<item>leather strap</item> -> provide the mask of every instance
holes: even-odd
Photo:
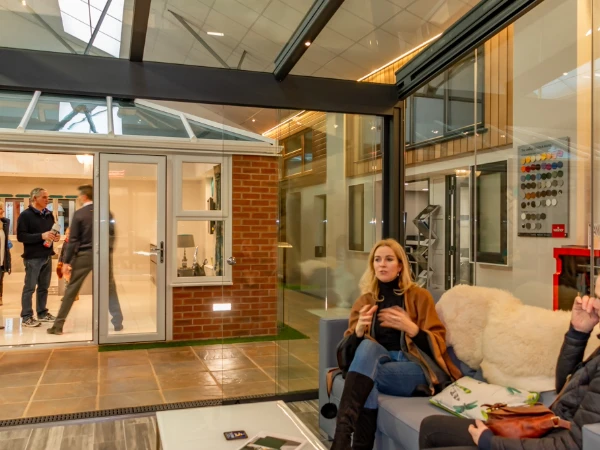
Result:
[[[328,371],[326,375],[327,391],[328,397],[330,397],[332,392],[333,384],[335,377],[342,374],[342,370],[338,368],[333,368]]]

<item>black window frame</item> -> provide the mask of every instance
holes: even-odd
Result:
[[[443,72],[443,82],[442,84],[444,92],[443,97],[444,108],[443,117],[443,130],[440,136],[437,136],[416,142],[416,117],[417,109],[415,106],[415,98],[441,98],[438,96],[434,96],[422,94],[417,91],[406,100],[407,106],[406,110],[407,114],[406,125],[407,129],[405,134],[406,138],[405,148],[408,150],[416,149],[445,141],[452,140],[465,135],[472,135],[478,132],[485,132],[485,105],[484,101],[485,97],[485,59],[484,47],[480,46],[477,50],[477,69],[478,84],[477,97],[479,97],[477,103],[482,106],[477,110],[481,112],[481,119],[474,124],[455,129],[449,129],[450,117],[450,101],[454,98],[458,98],[450,95],[450,90],[449,85],[451,72],[461,64],[475,56],[474,52],[463,58],[451,67]]]
[[[471,204],[476,206],[475,221],[471,221],[471,246],[472,252],[476,249],[476,257],[471,259],[477,263],[479,263],[508,266],[508,194],[507,190],[508,182],[508,161],[501,161],[471,166]],[[484,176],[501,173],[500,199],[501,197],[500,224],[500,252],[484,252],[480,250],[481,244],[482,233],[480,233],[481,215],[481,210],[480,205],[481,199],[481,195],[476,195],[475,190],[479,191],[479,182]],[[477,244],[475,247],[475,239],[477,239]]]

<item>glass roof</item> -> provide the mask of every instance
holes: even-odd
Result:
[[[143,59],[147,61],[268,72],[274,71],[274,62],[310,9],[315,0],[151,0]],[[341,6],[292,70],[291,74],[355,80],[361,79],[439,35],[477,4],[480,0],[345,0]],[[123,58],[129,58],[135,0],[0,0],[0,46],[16,48]]]
[[[360,79],[440,34],[472,8],[480,0],[346,0],[342,5],[293,69],[291,74],[354,80]]]
[[[137,100],[133,101],[108,98],[93,98],[25,93],[6,91],[0,91],[0,133],[4,130],[16,130],[23,122],[25,131],[60,132],[78,134],[85,134],[171,138],[190,141],[232,141],[262,143],[269,145],[274,145],[273,141],[258,134],[242,129],[218,123],[146,101]],[[109,104],[112,110],[110,121],[108,113]]]
[[[144,60],[202,66],[272,72],[276,58],[303,19],[314,0],[208,0],[192,1],[170,0],[152,0],[151,9],[144,56]]]
[[[86,54],[98,56],[129,58],[129,50],[134,0],[71,0],[0,0],[0,46],[5,47],[68,53]],[[88,46],[101,18],[100,26],[96,33],[92,44]],[[105,7],[107,13],[102,17]]]

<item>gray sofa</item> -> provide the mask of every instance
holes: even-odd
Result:
[[[379,402],[378,428],[375,447],[378,450],[418,450],[419,427],[423,419],[429,415],[446,414],[444,411],[430,404],[427,398],[403,398],[380,395]],[[322,318],[320,322],[319,355],[319,403],[321,407],[329,401],[327,393],[326,376],[328,369],[337,366],[336,355],[336,348],[343,335],[348,323],[347,319],[332,319]],[[600,423],[585,427],[583,432],[584,450],[600,450]],[[344,383],[343,377],[339,376],[334,381],[331,398],[332,403],[339,405]],[[335,419],[327,419],[320,415],[320,427],[330,438],[334,435],[335,427]],[[551,404],[555,397],[555,392],[542,393],[541,401],[547,405]],[[469,373],[477,378],[480,374]],[[466,371],[466,366],[461,366],[462,371]]]

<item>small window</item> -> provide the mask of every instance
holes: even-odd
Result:
[[[364,205],[364,184],[349,186],[349,199],[348,206],[349,228],[349,250],[358,251],[364,251],[365,247],[364,236],[364,224],[365,220]]]
[[[185,211],[209,211],[221,209],[221,201],[219,194],[221,191],[221,164],[207,163],[183,162],[182,165],[181,183],[182,189],[181,195],[182,209]]]
[[[313,130],[305,130],[300,133],[283,140],[283,176],[284,178],[302,175],[311,172],[313,167]]]
[[[471,225],[477,229],[471,235],[477,238],[477,253],[476,262],[503,265],[508,265],[508,256],[507,243],[508,239],[507,228],[507,161],[493,163],[478,165],[475,172],[475,167],[471,167],[471,176],[476,176],[476,182],[470,184],[476,187],[477,220]]]

